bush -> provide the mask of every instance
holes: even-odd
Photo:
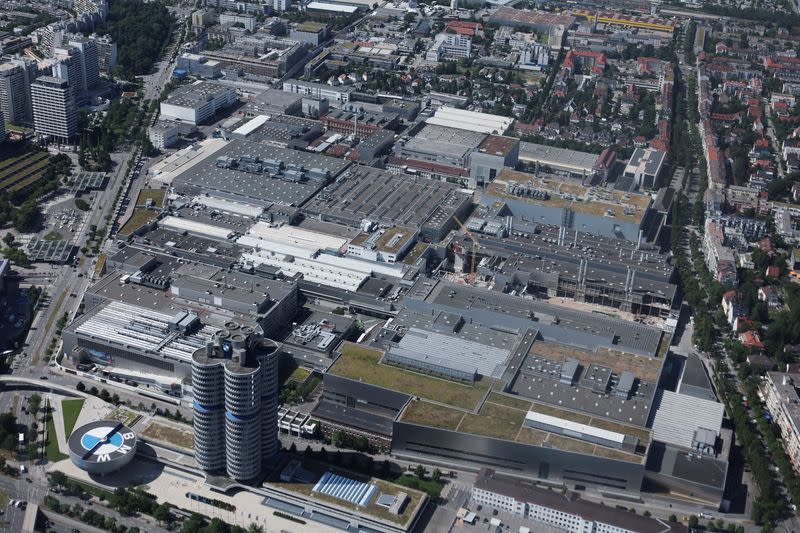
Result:
[[[90,205],[84,200],[80,198],[76,198],[74,202],[77,209],[81,210],[82,211],[89,211],[90,209]]]

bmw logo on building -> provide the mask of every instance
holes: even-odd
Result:
[[[74,430],[68,440],[70,458],[76,466],[90,473],[99,474],[106,474],[119,470],[132,460],[136,452],[137,438],[133,430],[116,420],[100,420],[82,426]]]

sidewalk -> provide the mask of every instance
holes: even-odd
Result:
[[[51,414],[54,424],[59,451],[65,455],[69,455],[69,452],[66,439],[63,415],[61,403],[63,397],[52,394],[48,394],[47,397],[51,407],[52,412]]]

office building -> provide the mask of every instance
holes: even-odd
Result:
[[[231,321],[213,335],[204,348],[197,350],[192,357],[192,384],[194,399],[193,409],[195,458],[203,470],[209,473],[224,473],[238,481],[254,480],[260,473],[263,465],[277,453],[278,345],[264,338],[251,326]]]
[[[273,0],[272,5],[274,11],[279,12],[288,11],[291,7],[291,0]]]
[[[180,126],[172,122],[164,121],[160,121],[148,128],[148,137],[154,148],[159,149],[159,150],[173,146],[178,140],[180,132]]]
[[[325,24],[314,22],[305,22],[294,26],[290,29],[290,39],[303,43],[307,43],[315,47],[319,45],[328,39],[329,27]]]
[[[33,116],[31,100],[30,86],[36,69],[35,62],[19,59],[6,63],[0,64],[0,109],[3,113],[5,121],[9,123],[24,124],[32,123]]]
[[[77,132],[77,106],[74,99],[73,92],[66,80],[49,76],[40,76],[31,86],[31,90],[35,130],[38,135],[52,138],[67,143]]]
[[[247,30],[251,32],[255,31],[256,25],[256,17],[250,14],[234,12],[226,12],[219,15],[219,24],[240,24]]]
[[[472,39],[469,37],[457,34],[442,33],[437,35],[430,49],[426,52],[425,61],[436,62],[445,59],[453,60],[470,58]]]
[[[308,96],[319,99],[326,99],[333,104],[338,104],[350,102],[351,95],[356,89],[352,86],[328,86],[330,85],[303,81],[295,79],[290,79],[283,82],[282,87],[283,91]]]

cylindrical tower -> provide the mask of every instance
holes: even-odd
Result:
[[[271,340],[261,338],[259,342],[258,355],[259,363],[262,371],[261,406],[262,417],[261,452],[264,464],[273,459],[278,451],[278,431],[277,422],[279,383],[278,376],[278,345]]]
[[[228,321],[223,329],[216,333],[206,347],[193,353],[192,386],[194,392],[195,442],[197,460],[203,470],[215,473],[225,472],[231,478],[242,481],[249,481],[258,477],[265,459],[271,459],[278,450],[277,432],[278,344],[264,338],[251,326]]]
[[[192,381],[194,398],[193,407],[193,414],[195,458],[203,470],[210,471],[222,471],[225,466],[225,445],[224,436],[220,430],[224,419],[224,368],[220,360],[212,357],[217,347],[218,338],[216,334],[204,349],[199,350],[193,355],[192,368]]]

